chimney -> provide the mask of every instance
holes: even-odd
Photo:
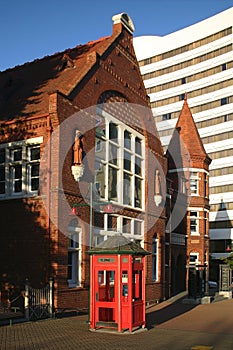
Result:
[[[113,32],[118,31],[116,32],[122,31],[122,27],[126,28],[128,32],[132,35],[135,29],[134,25],[130,17],[125,13],[121,13],[121,14],[114,15],[112,18],[113,22]]]

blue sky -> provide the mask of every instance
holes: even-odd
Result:
[[[112,29],[112,15],[125,12],[132,18],[135,28],[134,36],[149,35],[158,35],[162,36],[193,24],[212,16],[233,6],[233,0],[97,0],[0,0],[0,71],[58,52],[62,51],[101,37],[111,35]]]

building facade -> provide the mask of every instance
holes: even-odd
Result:
[[[165,151],[168,146],[182,106],[185,93],[187,93],[190,108],[206,151],[211,158],[209,186],[210,190],[210,214],[209,218],[210,248],[211,257],[215,259],[226,256],[231,252],[233,235],[233,180],[232,176],[233,168],[233,115],[232,111],[233,101],[232,89],[233,83],[233,7],[225,11],[203,21],[163,37],[153,36],[134,38],[134,45],[146,89],[148,93],[160,138]]]
[[[166,191],[166,183],[161,180],[159,193],[155,192],[158,185],[154,179],[160,174],[160,179],[167,177],[166,161],[156,128],[132,43],[133,23],[125,13],[113,17],[113,35],[4,71],[0,73],[1,89],[0,113],[1,125],[0,148],[0,194],[1,222],[0,267],[1,289],[23,290],[26,277],[34,288],[42,287],[52,277],[54,281],[54,311],[87,308],[89,284],[89,260],[87,251],[108,237],[119,232],[141,244],[150,254],[147,259],[146,270],[146,299],[151,303],[165,298],[165,224],[166,220],[164,203],[160,198]]]
[[[171,244],[179,236],[183,233],[186,241],[186,287],[192,296],[202,295],[204,291],[208,295],[209,257],[209,168],[211,161],[205,150],[188,105],[186,94],[185,96],[182,109],[179,116],[173,133],[166,152],[168,160],[168,177],[170,185],[167,192],[171,194],[171,214],[169,220],[171,220]],[[178,249],[171,249],[172,259],[175,262],[174,254]],[[177,262],[184,256],[181,254]],[[177,284],[177,279],[173,281]],[[175,268],[178,264],[179,263],[175,263]],[[178,286],[174,285],[175,289]]]

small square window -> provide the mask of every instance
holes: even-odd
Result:
[[[22,149],[20,148],[21,149],[16,149],[12,150],[12,160],[15,161],[21,161],[22,159]]]
[[[222,63],[222,71],[225,71],[227,68],[227,66],[225,62],[223,65]]]
[[[32,161],[41,159],[40,158],[40,147],[33,147],[31,148],[30,149],[30,160]]]
[[[228,103],[228,98],[224,97],[226,98],[222,98],[221,101],[221,105],[224,105]]]
[[[183,101],[185,97],[185,96],[184,92],[183,94],[179,95],[179,101]]]
[[[163,120],[167,120],[171,119],[171,113],[167,113],[167,114],[162,115],[162,120],[165,121]]]
[[[191,264],[195,264],[198,263],[198,254],[193,254],[195,253],[192,254],[191,252],[190,257],[190,262]]]

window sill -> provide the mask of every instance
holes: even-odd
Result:
[[[71,289],[81,289],[84,288],[80,285],[73,283],[69,283],[68,281],[68,288]]]
[[[23,198],[30,198],[39,196],[38,191],[36,192],[27,193],[21,194],[23,193],[18,194],[6,195],[0,195],[0,200],[11,200]]]

